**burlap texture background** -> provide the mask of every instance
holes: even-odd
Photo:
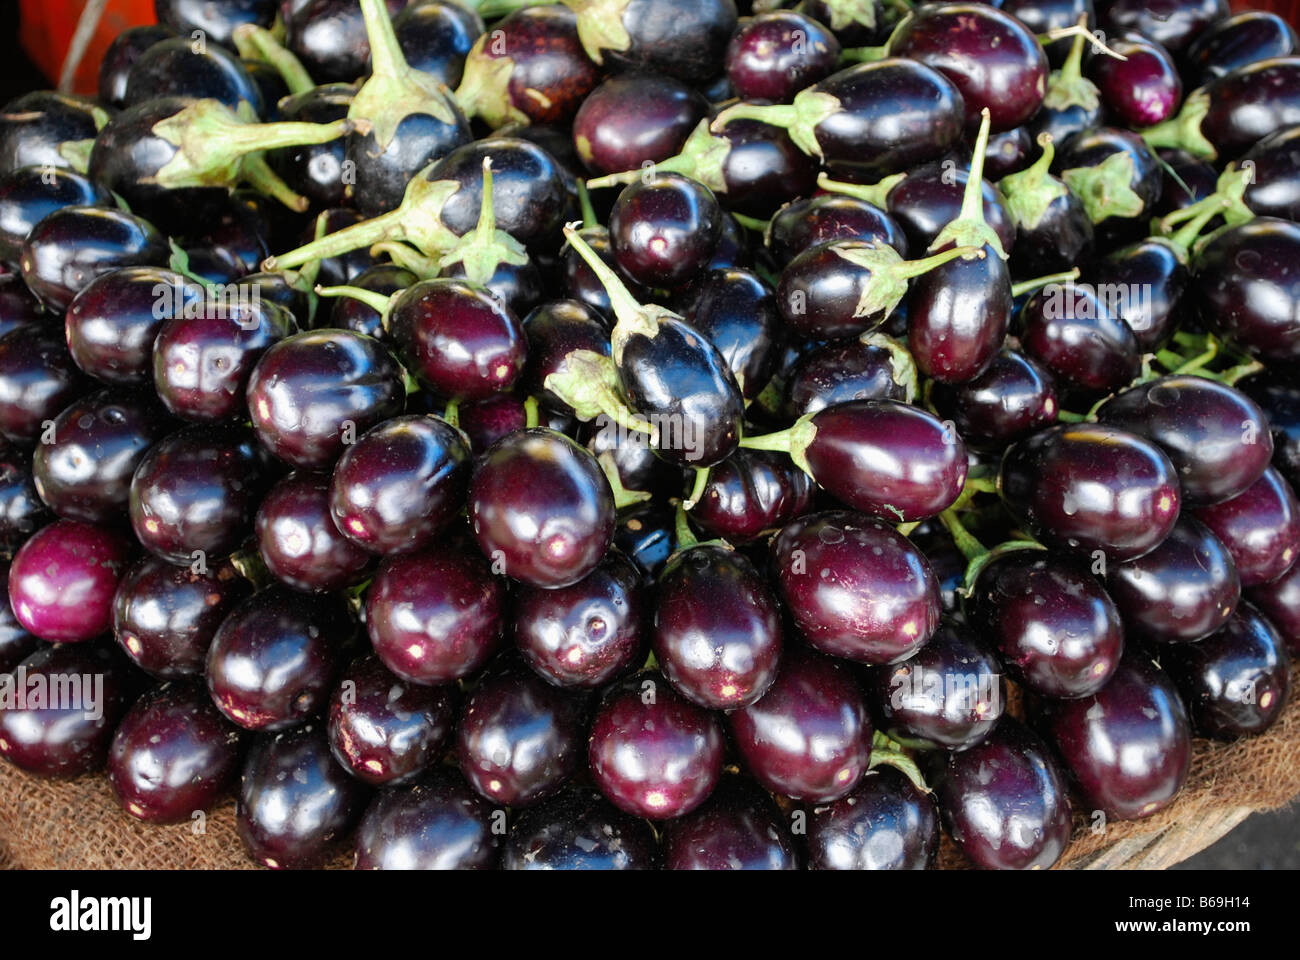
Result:
[[[146,826],[128,817],[117,805],[104,775],[85,776],[74,781],[49,781],[29,776],[0,760],[0,868],[147,869],[251,869],[235,832],[233,800],[228,800],[208,813],[201,833],[188,824],[166,827]],[[1300,696],[1295,690],[1281,719],[1263,735],[1230,743],[1195,740],[1190,779],[1174,806],[1149,819],[1132,823],[1114,822],[1096,835],[1085,810],[1077,813],[1075,838],[1058,866],[1065,868],[1165,867],[1189,856],[1220,837],[1253,811],[1278,808],[1300,795]],[[969,866],[959,851],[945,838],[940,865],[949,869]],[[340,850],[329,865],[336,868],[350,866],[350,851]]]

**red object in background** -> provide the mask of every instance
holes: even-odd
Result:
[[[23,47],[47,77],[50,87],[57,84],[63,61],[85,4],[85,0],[20,0],[20,36]],[[80,65],[75,79],[74,92],[94,95],[96,91],[99,64],[105,51],[114,38],[129,27],[155,23],[153,0],[109,0],[92,41]]]
[[[32,59],[44,71],[51,85],[56,85],[64,58],[86,0],[20,0],[21,20],[20,34],[22,45]],[[98,65],[106,48],[119,33],[132,26],[155,23],[153,0],[109,0],[93,40],[78,70],[74,88],[75,92],[91,94],[96,93]],[[1300,30],[1300,0],[1229,0],[1233,12],[1251,9],[1267,10],[1278,14]]]

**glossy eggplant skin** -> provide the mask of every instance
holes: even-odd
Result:
[[[885,201],[889,214],[906,232],[911,251],[928,250],[942,230],[960,215],[964,193],[969,179],[969,164],[948,159],[943,162],[930,163],[908,171],[906,178],[890,189]],[[1008,212],[1005,200],[991,184],[986,181],[981,183],[982,210],[985,221],[993,229],[1006,252],[1013,254],[1018,237],[1016,225]]]
[[[598,792],[587,787],[573,786],[557,797],[521,813],[505,842],[501,865],[503,870],[652,870],[656,868],[658,853],[654,831],[646,821],[623,812],[612,805]]]
[[[1237,387],[1251,397],[1265,413],[1273,436],[1274,456],[1273,465],[1294,487],[1300,484],[1300,385],[1284,372],[1257,374],[1239,381]]]
[[[402,118],[391,141],[381,148],[373,132],[349,134],[346,144],[346,160],[352,163],[355,185],[351,191],[353,202],[364,216],[373,217],[396,208],[402,201],[408,182],[430,163],[441,159],[454,150],[472,140],[468,121],[448,96],[444,102],[450,121],[422,112],[413,112]]]
[[[957,87],[939,72],[918,62],[895,57],[842,69],[813,88],[839,99],[842,109],[816,125],[815,134],[831,175],[861,182],[872,182],[931,160],[938,160],[960,139],[965,127],[965,104]]]
[[[920,790],[903,774],[892,767],[880,766],[868,772],[853,792],[831,804],[811,807],[807,830],[808,870],[919,870],[932,868],[937,858],[940,836],[938,815],[932,798]]]
[[[684,466],[705,467],[722,461],[737,448],[744,408],[741,391],[723,355],[685,320],[662,318],[654,337],[634,332],[625,343],[619,363],[619,377],[632,409],[660,427],[660,439],[654,448],[664,460]]]
[[[1045,701],[1039,708],[1038,722],[1059,751],[1086,801],[1112,819],[1131,820],[1148,817],[1171,805],[1187,779],[1191,754],[1191,728],[1184,705],[1172,678],[1148,656],[1137,650],[1128,651],[1111,681],[1093,696],[1068,701]]]
[[[328,856],[335,841],[345,835],[363,813],[370,788],[347,773],[332,756],[324,724],[319,721],[277,734],[263,734],[255,739],[244,760],[237,792],[236,828],[247,855],[257,863],[274,869],[318,867]]]
[[[627,46],[623,50],[601,46],[599,61],[617,69],[647,69],[661,72],[693,84],[702,84],[723,71],[727,45],[737,24],[737,9],[733,0],[630,0],[625,4],[615,5],[613,9],[628,39]],[[612,15],[597,8],[584,13],[587,19],[605,18]]]
[[[684,314],[687,320],[719,350],[727,361],[746,400],[754,399],[770,379],[779,347],[784,339],[772,291],[762,279],[752,271],[739,268],[727,268],[709,272],[694,285],[688,296],[690,302]]]
[[[812,479],[780,453],[740,449],[712,469],[703,495],[692,511],[692,519],[707,531],[738,545],[756,541],[766,531],[778,528],[809,509],[813,499]]]
[[[55,210],[67,206],[112,206],[112,198],[103,188],[82,174],[69,170],[37,168],[22,168],[0,178],[0,262],[17,265],[23,242],[40,220]]]
[[[1053,378],[1039,363],[1017,352],[1005,350],[996,355],[982,374],[962,384],[936,383],[930,397],[940,416],[951,420],[969,448],[1002,450],[1009,443],[1056,423],[1059,407]]]
[[[179,147],[154,132],[156,125],[179,113],[194,102],[186,97],[149,98],[118,113],[95,139],[88,166],[89,175],[125,200],[132,211],[148,217],[162,229],[180,231],[193,225],[198,209],[219,199],[224,192],[213,187],[190,187],[170,189],[157,183],[157,173],[177,158]]]
[[[1010,716],[1004,716],[988,738],[970,749],[950,754],[933,786],[946,829],[976,866],[986,869],[1047,869],[1059,859],[1070,837],[1072,823],[1066,778],[1046,745],[1035,733]]]
[[[786,525],[771,545],[772,572],[796,626],[814,647],[835,657],[876,664],[894,663],[911,656],[927,642],[939,625],[940,603],[937,581],[923,553],[884,522],[859,514],[834,511],[804,516]],[[885,606],[892,612],[889,618],[880,615]]]
[[[1268,466],[1273,453],[1273,439],[1262,411],[1248,396],[1230,386],[1196,376],[1163,376],[1141,384],[1110,398],[1098,411],[1098,420],[1143,436],[1162,447],[1177,469],[1185,503],[1192,507],[1222,502],[1237,496],[1253,484]]]
[[[726,547],[703,544],[677,552],[658,579],[653,640],[655,657],[668,680],[684,697],[705,708],[726,711],[746,706],[762,697],[775,678],[781,652],[782,632],[780,610],[763,579],[745,557]]]
[[[1204,89],[1210,100],[1209,109],[1200,125],[1200,132],[1217,151],[1219,162],[1239,157],[1264,137],[1300,122],[1300,56],[1286,56],[1257,61],[1209,83]]]
[[[739,776],[724,776],[711,796],[699,809],[666,825],[663,832],[664,868],[670,870],[797,870],[800,865],[799,849],[782,812],[768,795],[750,779]]]
[[[1111,35],[1120,35],[1128,31],[1139,33],[1159,43],[1173,54],[1178,55],[1199,35],[1211,25],[1227,16],[1228,8],[1227,0],[1113,0],[1100,6],[1099,24]]]
[[[555,158],[541,146],[520,138],[496,136],[466,143],[446,155],[424,174],[430,181],[455,180],[462,186],[446,200],[440,214],[445,226],[458,235],[463,235],[477,226],[481,208],[483,180],[482,165],[485,158],[492,159],[494,205],[498,228],[529,247],[553,247],[565,217],[570,200],[566,173]]]
[[[947,617],[924,647],[904,661],[871,670],[866,688],[874,698],[884,731],[896,739],[951,750],[967,749],[979,743],[991,733],[1005,709],[1006,688],[1001,666],[993,650],[969,626]]]
[[[869,243],[875,240],[893,247],[905,258],[908,254],[908,238],[896,220],[879,207],[860,199],[833,193],[820,193],[814,196],[796,200],[784,206],[773,215],[768,228],[766,242],[778,266],[783,268],[797,255],[815,246],[837,240],[859,240]]]
[[[1260,60],[1300,53],[1300,43],[1292,26],[1276,13],[1257,10],[1246,10],[1216,21],[1200,33],[1192,42],[1186,52],[1185,60],[1191,86],[1202,85],[1240,68]]]
[[[85,206],[69,206],[53,212],[34,227],[24,243],[19,258],[22,275],[27,284],[47,308],[61,312],[67,308],[78,293],[99,276],[129,266],[165,266],[170,256],[166,238],[148,221],[120,210]]]
[[[802,352],[796,364],[785,376],[786,398],[785,411],[790,420],[848,401],[871,399],[908,400],[908,390],[904,365],[896,366],[896,355],[882,342],[867,338],[834,340]]]
[[[237,56],[218,44],[198,46],[191,37],[177,37],[154,44],[137,59],[128,74],[124,103],[129,108],[159,97],[182,97],[198,99],[215,99],[233,109],[247,102],[259,116],[265,115],[266,105],[257,84]]]
[[[301,61],[311,77],[318,83],[335,82],[353,82],[366,73],[370,57],[370,47],[360,7],[354,0],[295,0],[293,8],[285,14],[286,45]],[[385,0],[389,15],[396,16],[406,4],[405,0]]]
[[[1293,364],[1300,360],[1300,323],[1293,306],[1300,296],[1300,225],[1276,218],[1260,217],[1222,232],[1207,244],[1197,259],[1190,296],[1207,328],[1236,342],[1259,359],[1269,363]]]
[[[1278,633],[1262,615],[1249,604],[1242,604],[1234,616],[1219,630],[1196,643],[1179,645],[1162,658],[1162,664],[1178,685],[1196,733],[1224,741],[1261,733],[1274,723],[1285,705],[1290,686],[1289,666],[1285,647]]]
[[[93,139],[105,114],[91,99],[47,90],[28,93],[6,104],[0,117],[0,175],[28,166],[48,166],[54,168],[71,169],[71,162],[58,151],[63,142]]]
[[[30,689],[50,689],[73,678],[86,677],[86,687],[94,687],[95,702],[92,709],[90,689],[78,696],[68,696],[69,703],[18,703],[10,692],[0,703],[0,756],[18,768],[40,777],[69,779],[102,767],[108,756],[115,726],[134,700],[134,679],[129,664],[112,645],[97,642],[52,644],[43,642],[16,666],[25,673]]]
[[[1091,260],[1094,248],[1094,227],[1078,198],[1067,189],[1065,193],[1052,199],[1037,222],[1032,225],[1017,223],[1013,258],[1009,265],[1014,279],[1030,279],[1068,270],[1073,266],[1087,263]]]
[[[160,23],[177,33],[187,35],[200,30],[211,41],[229,46],[234,29],[245,22],[270,29],[280,5],[276,0],[227,0],[221,3],[213,3],[208,0],[154,0],[154,9]]]
[[[816,189],[817,160],[802,153],[784,131],[756,120],[735,120],[717,134],[728,142],[729,148],[721,170],[727,190],[718,197],[730,211],[764,219],[772,216],[783,204],[814,193]]]
[[[1116,428],[1085,424],[1051,427],[1011,446],[1003,456],[998,488],[1009,511],[1050,544],[1069,550],[1101,551],[1108,559],[1121,561],[1138,558],[1159,545],[1174,527],[1182,501],[1176,470],[1167,456],[1155,444]]]
[[[1204,525],[1188,515],[1181,517],[1168,538],[1157,548],[1143,557],[1124,563],[1110,565],[1107,571],[1107,588],[1119,609],[1130,635],[1171,643],[1198,641],[1222,627],[1237,607],[1241,592],[1241,583],[1233,559],[1221,541]]]
[[[1245,204],[1258,216],[1279,218],[1292,221],[1300,219],[1300,124],[1277,131],[1256,143],[1242,158],[1241,163],[1254,163],[1253,181],[1248,185],[1244,197]]]
[[[1300,564],[1295,564],[1289,571],[1271,582],[1251,588],[1247,591],[1247,597],[1253,607],[1262,613],[1277,632],[1282,643],[1291,656],[1300,656]]]
[[[282,148],[268,152],[267,160],[294,190],[308,199],[314,211],[341,206],[346,202],[348,185],[345,170],[347,139],[341,138],[321,144]],[[280,119],[291,122],[329,123],[345,118],[358,87],[351,84],[336,83],[318,86],[309,91],[286,98],[279,103]]]
[[[997,256],[987,255],[982,258],[967,260],[961,257],[940,265],[916,280],[909,300],[908,347],[920,370],[938,383],[966,383],[984,372],[1002,347],[1009,327],[1012,309],[1011,283],[1006,263]]]
[[[1182,316],[1180,305],[1191,278],[1187,265],[1172,245],[1157,238],[1150,238],[1101,257],[1086,268],[1085,278],[1097,286],[1109,285],[1112,290],[1143,290],[1146,296],[1139,298],[1120,298],[1114,313],[1129,326],[1142,353],[1152,352],[1159,348],[1173,331],[1173,326]]]
[[[1034,550],[1016,550],[990,560],[975,579],[966,608],[967,619],[998,652],[1008,673],[1023,685],[1044,696],[1073,699],[1090,695],[1101,689],[1117,669],[1124,646],[1124,632],[1118,608],[1097,579],[1072,557]]]
[[[989,108],[993,133],[1014,129],[1030,119],[1042,104],[1048,77],[1048,62],[1040,43],[1019,20],[985,3],[957,3],[924,7],[890,36],[889,47],[891,54],[909,57],[937,69],[954,82],[964,97],[967,129],[978,129],[981,109]]]
[[[372,801],[358,825],[355,840],[354,870],[487,870],[495,867],[502,837],[492,829],[493,811],[491,804],[473,792],[463,779],[450,769],[440,767],[432,770],[417,783],[380,792]]]
[[[402,11],[393,17],[393,28],[408,66],[432,76],[452,90],[461,82],[466,59],[475,42],[484,32],[484,21],[473,9],[451,0],[432,0],[432,2],[408,2]]]
[[[588,95],[574,118],[573,129],[574,148],[583,165],[595,176],[637,169],[642,163],[662,161],[677,154],[691,132],[708,111],[708,103],[698,91],[677,79],[656,73],[634,72],[613,75]]]
[[[966,480],[968,465],[964,441],[949,427],[921,408],[893,400],[854,400],[824,408],[811,418],[817,434],[805,452],[812,475],[819,485],[850,507],[893,522],[910,522],[939,514],[956,500]]]
[[[1142,202],[1137,214],[1119,212],[1115,209],[1109,189],[1094,186],[1092,195],[1082,197],[1097,230],[1097,242],[1113,242],[1119,238],[1128,238],[1137,226],[1145,223],[1145,218],[1159,201],[1162,169],[1154,153],[1139,136],[1129,131],[1113,127],[1095,127],[1072,136],[1061,145],[1052,166],[1052,171],[1077,192],[1082,189],[1074,179],[1077,171],[1098,167],[1116,155],[1122,156],[1129,170],[1127,189]]]

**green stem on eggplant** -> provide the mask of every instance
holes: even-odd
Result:
[[[694,468],[692,489],[688,499],[683,503],[683,509],[689,511],[695,507],[703,496],[707,486],[711,471],[711,467]]]
[[[801,417],[791,426],[783,430],[763,435],[742,437],[739,444],[742,448],[786,453],[798,467],[811,477],[814,477],[806,456],[807,447],[816,439],[817,428],[813,421],[814,414],[809,413]]]
[[[612,453],[607,450],[598,455],[597,459],[611,488],[616,509],[622,509],[649,500],[653,496],[650,492],[627,489],[624,485]]]
[[[451,126],[458,121],[458,111],[444,85],[431,75],[409,67],[394,31],[385,0],[359,0],[371,53],[371,73],[353,98],[348,114],[350,118],[367,120],[373,127],[374,140],[380,150],[386,150],[395,138],[398,127],[406,117],[415,114],[427,115]]]
[[[502,264],[521,266],[530,262],[525,247],[507,233],[497,229],[494,208],[494,190],[491,157],[486,155],[482,162],[483,183],[479,218],[476,227],[458,240],[451,250],[440,259],[439,266],[444,271],[457,263],[461,264],[466,279],[479,286],[487,285]]]
[[[1032,230],[1036,228],[1056,200],[1068,196],[1069,192],[1063,182],[1050,174],[1050,168],[1055,156],[1054,142],[1051,134],[1044,130],[1038,136],[1036,141],[1040,148],[1040,157],[1027,169],[1004,177],[997,185],[1008,213],[1018,229]]]
[[[325,259],[390,241],[407,242],[426,256],[441,256],[454,247],[461,239],[441,221],[441,212],[448,199],[463,187],[457,180],[429,180],[427,175],[435,164],[431,163],[408,183],[402,203],[394,210],[354,224],[324,236],[286,253],[270,257],[263,263],[263,269],[269,271],[302,265],[311,261]]]
[[[271,31],[252,23],[238,25],[233,32],[233,42],[242,59],[268,64],[276,70],[293,96],[313,90],[317,86],[299,59],[274,36]]]
[[[581,179],[577,179],[576,183],[582,219],[582,229],[588,229],[599,226],[599,220],[592,203],[589,190],[586,185]]]
[[[941,250],[948,246],[975,248],[981,252],[984,246],[989,246],[1000,259],[1006,260],[1008,256],[996,231],[987,223],[983,209],[983,172],[991,121],[989,108],[982,108],[979,131],[972,152],[972,157],[958,217],[943,228],[929,247],[931,251]]]
[[[1023,281],[1013,284],[1011,289],[1013,297],[1018,297],[1052,284],[1058,284],[1070,282],[1078,279],[1081,273],[1077,266],[1067,271]]]
[[[819,174],[817,183],[820,188],[829,192],[841,194],[865,201],[883,210],[887,208],[887,196],[894,187],[905,179],[906,174],[899,173],[888,176],[873,184],[858,184],[833,180],[826,173]]]

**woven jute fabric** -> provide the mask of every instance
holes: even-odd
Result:
[[[200,822],[161,827],[144,825],[127,816],[118,805],[103,774],[66,781],[41,780],[0,761],[0,868],[147,869],[251,869],[235,831],[233,799],[220,804]],[[1171,807],[1141,822],[1111,822],[1097,832],[1089,810],[1076,808],[1076,834],[1058,868],[1164,867],[1181,860],[1219,838],[1251,812],[1279,808],[1300,794],[1300,694],[1295,694],[1278,722],[1262,735],[1229,743],[1195,740],[1189,782]],[[945,838],[939,865],[948,868],[968,867],[959,850]],[[328,865],[335,868],[349,866],[350,854],[341,849]]]

